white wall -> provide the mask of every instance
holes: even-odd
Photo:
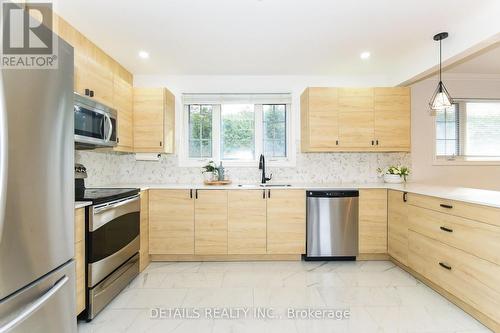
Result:
[[[412,153],[411,157],[414,174],[412,180],[421,182],[489,189],[500,190],[500,165],[463,166],[455,165],[433,165],[434,144],[433,140],[434,118],[429,115],[428,102],[437,85],[438,79],[434,77],[417,83],[411,86],[412,90]],[[482,75],[446,74],[443,80],[451,95],[456,98],[500,98],[500,75]]]

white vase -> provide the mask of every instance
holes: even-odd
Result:
[[[397,184],[402,183],[404,182],[404,178],[398,175],[390,174],[384,174],[383,178],[385,183],[390,183]]]

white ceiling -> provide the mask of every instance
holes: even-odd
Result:
[[[446,70],[448,72],[456,73],[473,74],[500,74],[500,42],[482,52],[478,52],[480,53],[471,57],[470,57]]]
[[[450,37],[444,43],[445,57],[451,56],[500,31],[500,5],[498,0],[251,0],[120,0],[55,0],[55,10],[98,45],[135,74],[180,75],[387,75],[395,84],[404,81],[437,63],[437,44],[431,39],[434,34],[441,31],[450,31]],[[372,58],[363,62],[358,55],[363,51],[371,51]],[[150,52],[150,59],[144,60],[137,56],[140,49]]]

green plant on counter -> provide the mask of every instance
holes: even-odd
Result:
[[[206,165],[202,167],[202,173],[210,173],[217,174],[218,172],[217,166],[216,165],[214,161],[209,161]]]
[[[409,167],[405,166],[388,166],[390,167],[384,169],[378,168],[377,171],[382,177],[385,174],[398,175],[404,179],[405,182],[410,173],[411,172]]]

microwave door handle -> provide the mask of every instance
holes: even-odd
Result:
[[[107,131],[108,129],[107,134],[105,140],[107,142],[109,142],[111,138],[113,130],[113,125],[110,117],[108,116],[110,115],[105,115],[105,118],[108,126]]]
[[[5,213],[7,190],[7,179],[8,157],[8,144],[7,142],[8,138],[7,115],[5,98],[4,97],[4,93],[2,77],[2,73],[0,71],[0,241],[1,243],[3,230],[5,219]]]

